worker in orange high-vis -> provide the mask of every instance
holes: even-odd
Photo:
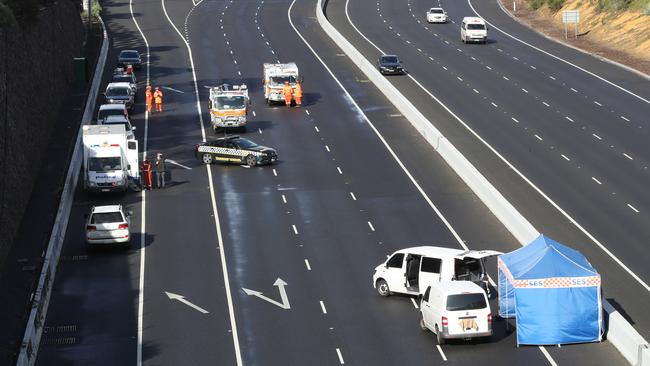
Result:
[[[300,107],[302,104],[302,97],[303,93],[302,89],[301,84],[300,82],[297,82],[296,85],[294,92],[293,90],[295,102],[297,107]]]
[[[162,106],[163,94],[159,87],[156,87],[153,96],[155,104],[156,110],[158,112],[162,112]]]
[[[146,89],[146,93],[145,91],[146,98],[147,112],[151,113],[153,101],[153,95],[151,91],[151,86],[147,86]]]
[[[284,87],[283,88],[283,92],[286,106],[289,107],[291,106],[293,90],[291,86],[288,81],[285,81]]]
[[[142,185],[144,190],[145,189],[151,189],[152,187],[152,167],[151,162],[147,159],[146,158],[142,164],[142,169],[141,167],[142,174],[141,174],[143,181]]]

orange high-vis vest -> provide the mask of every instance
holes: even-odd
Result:
[[[298,98],[301,97],[302,97],[302,89],[301,84],[297,84],[294,91],[294,96]]]
[[[163,93],[159,90],[156,90],[153,95],[156,104],[161,104],[162,102]]]
[[[283,88],[283,92],[285,96],[286,97],[291,96],[291,95],[293,91],[292,87],[289,85],[285,85]]]

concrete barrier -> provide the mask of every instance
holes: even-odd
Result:
[[[523,246],[530,242],[540,234],[527,219],[516,210],[509,202],[434,126],[426,117],[419,112],[413,104],[409,101],[346,39],[331,24],[325,16],[324,9],[327,0],[318,0],[316,8],[317,20],[324,31],[334,42],[386,97],[409,121],[425,139],[481,200],[519,242]],[[650,348],[647,341],[606,301],[604,301],[605,316],[608,321],[607,339],[617,348],[630,364],[637,366],[650,366]]]
[[[81,166],[82,149],[81,144],[82,130],[80,127],[67,173],[51,235],[49,241],[37,287],[32,300],[32,309],[29,316],[16,365],[21,366],[35,365],[35,363],[49,303],[51,291],[55,276],[60,253],[62,248]],[[106,29],[101,18],[100,22],[103,29],[103,41],[82,118],[82,125],[90,122],[92,118],[108,50],[108,41]]]

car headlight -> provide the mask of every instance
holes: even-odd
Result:
[[[88,185],[92,187],[96,187],[97,185],[97,183],[92,181],[90,181],[89,180]]]

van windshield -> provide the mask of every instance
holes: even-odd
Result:
[[[111,115],[124,115],[124,109],[122,108],[120,109],[100,109],[98,113],[98,120],[101,120]]]
[[[475,24],[469,23],[471,24],[467,24],[467,29],[472,30],[484,30],[485,28],[486,27],[482,24]]]
[[[487,307],[484,294],[479,293],[468,293],[470,294],[465,294],[449,295],[447,299],[447,305],[446,309],[450,311],[472,310],[483,309]]]
[[[89,160],[88,167],[89,171],[98,172],[106,172],[118,170],[121,170],[121,157],[103,157],[101,158],[90,158]]]
[[[270,77],[270,83],[273,85],[283,85],[288,80],[289,84],[294,85],[296,82],[296,77],[292,76],[274,76]]]

